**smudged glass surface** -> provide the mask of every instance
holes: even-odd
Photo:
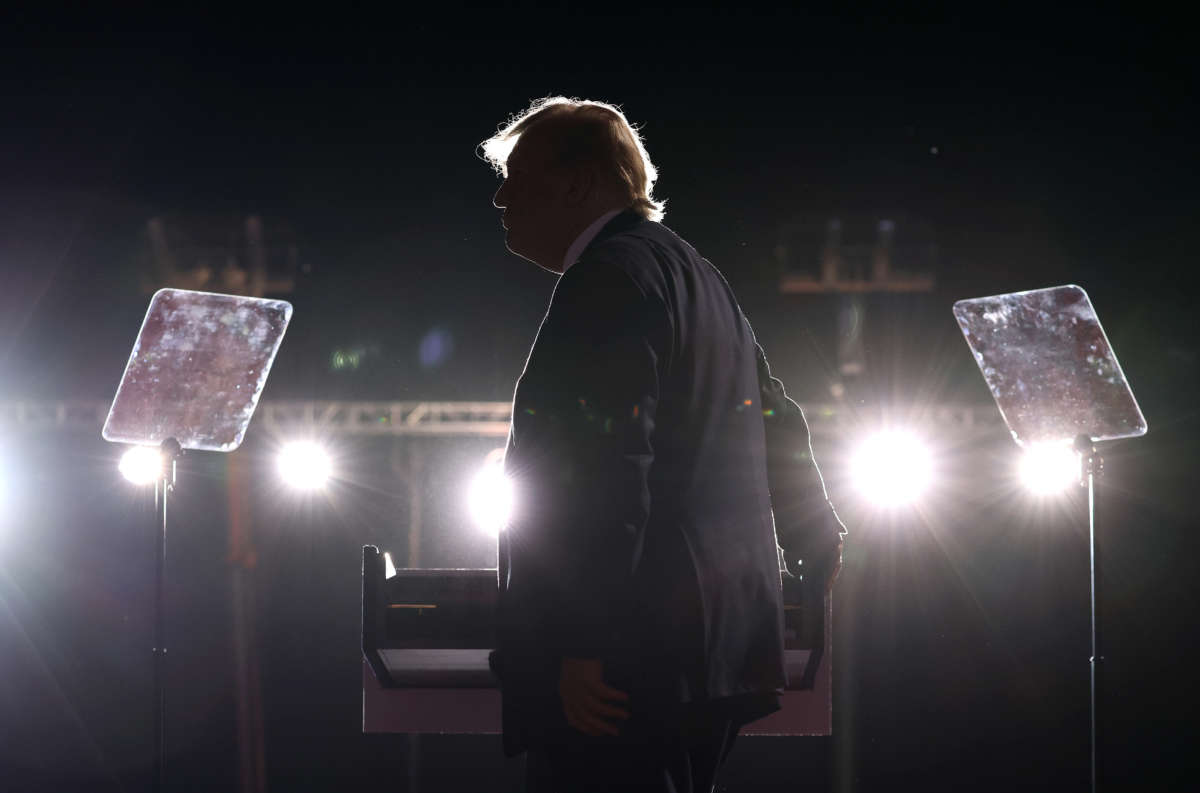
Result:
[[[292,305],[283,301],[164,288],[154,294],[102,432],[107,441],[153,445],[173,436],[183,448],[229,452],[240,446],[292,313]]]
[[[1008,427],[1018,445],[1066,441],[1084,433],[1096,441],[1145,435],[1147,425],[1084,289],[1069,285],[960,301],[954,303],[953,312]]]

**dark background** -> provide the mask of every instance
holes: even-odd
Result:
[[[264,399],[507,400],[553,286],[553,277],[506,253],[491,196],[499,183],[473,148],[532,98],[557,93],[617,102],[643,130],[673,227],[727,274],[781,378],[800,401],[827,402],[837,374],[834,298],[780,296],[777,247],[796,218],[893,217],[937,241],[936,290],[865,300],[866,369],[841,406],[859,427],[949,402],[992,403],[949,312],[954,299],[1075,282],[1087,288],[1151,427],[1147,437],[1110,445],[1097,508],[1105,551],[1107,769],[1112,789],[1185,789],[1195,770],[1191,674],[1197,366],[1192,273],[1197,237],[1194,47],[1183,20],[1149,8],[868,11],[821,16],[767,11],[451,9],[381,13],[347,4],[315,19],[231,15],[10,18],[0,42],[0,400],[110,400],[144,310],[145,228],[150,217],[204,217],[236,226],[250,213],[295,234],[302,261],[289,299],[296,310]],[[852,534],[835,613],[835,735],[828,739],[741,738],[723,783],[731,790],[1084,790],[1087,778],[1087,557],[1082,492],[1037,504],[1011,486],[1015,446],[999,431],[932,438],[942,476],[918,510],[874,513],[845,481],[850,437],[822,439],[816,450]],[[0,425],[0,787],[6,790],[143,790],[149,757],[152,543],[148,498],[119,480],[116,449],[94,434],[35,433]],[[361,735],[358,591],[360,545],[403,546],[408,498],[396,475],[397,441],[338,440],[339,481],[328,496],[296,501],[275,483],[270,461],[276,440],[253,428],[240,451],[254,514],[256,610],[268,789],[518,790],[521,767],[502,758],[495,737]],[[226,458],[197,453],[184,462],[169,557],[171,789],[238,789]],[[467,525],[455,488],[491,441],[444,442],[428,474],[430,564],[486,565],[489,541]],[[334,352],[355,349],[362,361],[355,369],[333,367]],[[432,334],[448,343],[433,361],[419,353]]]

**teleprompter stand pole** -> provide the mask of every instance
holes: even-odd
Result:
[[[176,438],[167,438],[160,446],[162,454],[162,468],[155,486],[155,531],[157,543],[155,585],[155,634],[153,650],[154,660],[154,756],[152,789],[158,793],[165,791],[165,674],[166,634],[164,600],[164,579],[165,575],[168,495],[174,488],[177,458],[182,454],[182,449]]]
[[[1092,793],[1098,790],[1098,731],[1097,691],[1101,688],[1100,679],[1104,659],[1101,651],[1098,606],[1098,591],[1100,580],[1100,558],[1096,544],[1094,499],[1095,479],[1103,472],[1103,459],[1098,453],[1091,438],[1081,434],[1074,440],[1074,447],[1080,458],[1080,484],[1087,487],[1089,535],[1090,600],[1091,608],[1090,634],[1091,638],[1090,677],[1090,772]]]

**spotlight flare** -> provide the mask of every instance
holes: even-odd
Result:
[[[1078,482],[1080,470],[1080,459],[1069,443],[1044,443],[1031,445],[1022,456],[1020,464],[1020,478],[1025,488],[1038,495],[1048,495],[1059,492]]]
[[[932,478],[932,460],[928,448],[911,433],[900,431],[888,431],[872,436],[859,447],[853,459],[852,468],[857,488],[872,501],[882,506],[897,506],[915,501],[928,487]]]
[[[295,441],[284,446],[278,455],[278,468],[281,478],[291,487],[300,490],[314,490],[323,487],[331,475],[332,467],[329,455],[319,444],[309,441]]]
[[[120,472],[127,481],[140,486],[154,483],[163,475],[164,463],[162,452],[159,448],[150,446],[134,446],[126,451],[121,457],[118,467]]]
[[[505,476],[501,465],[493,463],[484,466],[471,482],[468,492],[468,507],[472,518],[480,528],[492,534],[498,534],[507,523],[513,503],[513,491],[512,482]]]

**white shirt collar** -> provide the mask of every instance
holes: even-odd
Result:
[[[623,210],[615,209],[601,215],[586,228],[578,236],[568,249],[563,261],[563,273],[576,262],[586,248],[605,225]]]

